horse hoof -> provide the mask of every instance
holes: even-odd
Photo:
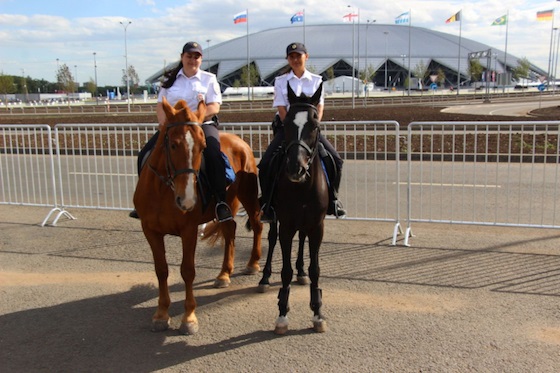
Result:
[[[170,325],[170,319],[166,319],[168,320],[152,320],[152,326],[151,331],[156,332],[160,332],[168,330],[168,329]]]
[[[258,271],[261,269],[257,268],[254,268],[247,266],[242,273],[244,274],[242,275],[255,275],[260,272]]]
[[[327,325],[326,320],[313,317],[313,330],[318,333],[323,333],[327,331]]]
[[[257,292],[260,293],[265,293],[269,290],[270,286],[269,284],[259,284],[257,288]]]
[[[279,316],[277,320],[275,326],[274,333],[278,335],[284,335],[288,330],[288,320],[286,316]]]
[[[310,283],[309,278],[308,276],[297,276],[297,283],[300,285],[308,285]]]
[[[192,322],[190,323],[182,323],[179,329],[179,333],[183,335],[192,335],[197,333],[199,328],[198,323]]]
[[[228,278],[227,280],[221,279],[216,279],[214,282],[213,287],[216,288],[225,288],[229,287],[230,283],[230,281]]]

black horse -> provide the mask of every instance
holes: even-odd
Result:
[[[291,262],[292,242],[296,232],[303,233],[308,238],[310,257],[309,271],[311,300],[310,306],[314,314],[313,325],[315,331],[323,333],[326,329],[326,323],[321,313],[322,297],[318,282],[320,274],[319,261],[319,250],[323,239],[324,223],[329,200],[327,179],[318,154],[320,124],[316,107],[322,94],[322,84],[310,98],[303,94],[297,97],[288,83],[288,96],[290,108],[284,121],[286,161],[282,165],[278,175],[277,188],[273,201],[279,226],[279,236],[283,264],[281,273],[282,285],[278,295],[279,316],[276,322],[275,333],[284,334],[288,329],[288,320],[290,284],[294,275]]]

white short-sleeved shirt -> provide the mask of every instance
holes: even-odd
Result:
[[[220,88],[216,78],[215,74],[200,70],[192,77],[187,77],[181,69],[177,74],[177,78],[171,87],[161,89],[158,95],[158,102],[162,102],[164,96],[173,107],[181,99],[185,100],[191,110],[196,110],[198,105],[198,95],[202,94],[205,100],[206,104],[215,103],[222,104],[222,97]]]
[[[320,85],[322,81],[322,77],[306,70],[300,79],[291,71],[275,78],[273,107],[284,106],[289,110],[288,91],[287,84],[290,84],[290,86],[296,95],[299,96],[303,93],[309,97],[313,95]],[[322,91],[319,104],[324,104],[324,90]]]

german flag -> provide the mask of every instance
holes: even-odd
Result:
[[[554,15],[554,11],[553,9],[549,9],[551,10],[541,11],[537,12],[537,21],[549,21],[553,20]]]
[[[461,11],[458,12],[446,20],[446,23],[450,23],[458,21],[462,20],[461,19]]]

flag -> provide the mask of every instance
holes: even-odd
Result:
[[[554,11],[553,9],[549,9],[551,10],[541,11],[537,12],[537,21],[548,21],[553,20]]]
[[[291,18],[290,20],[292,24],[298,22],[303,22],[304,20],[304,15],[302,11],[295,13]]]
[[[352,22],[354,17],[358,17],[358,14],[352,13],[350,13],[343,16],[343,18],[344,21]]]
[[[395,18],[395,24],[405,24],[409,23],[409,12],[406,12],[401,14]]]
[[[507,15],[503,15],[503,16],[496,19],[494,21],[491,25],[491,26],[500,25],[506,25],[507,23]]]
[[[247,11],[243,11],[243,12],[238,13],[235,15],[234,16],[234,24],[245,23],[247,22]]]
[[[450,23],[458,21],[462,20],[461,19],[461,11],[458,12],[449,18],[447,19],[445,23]]]

